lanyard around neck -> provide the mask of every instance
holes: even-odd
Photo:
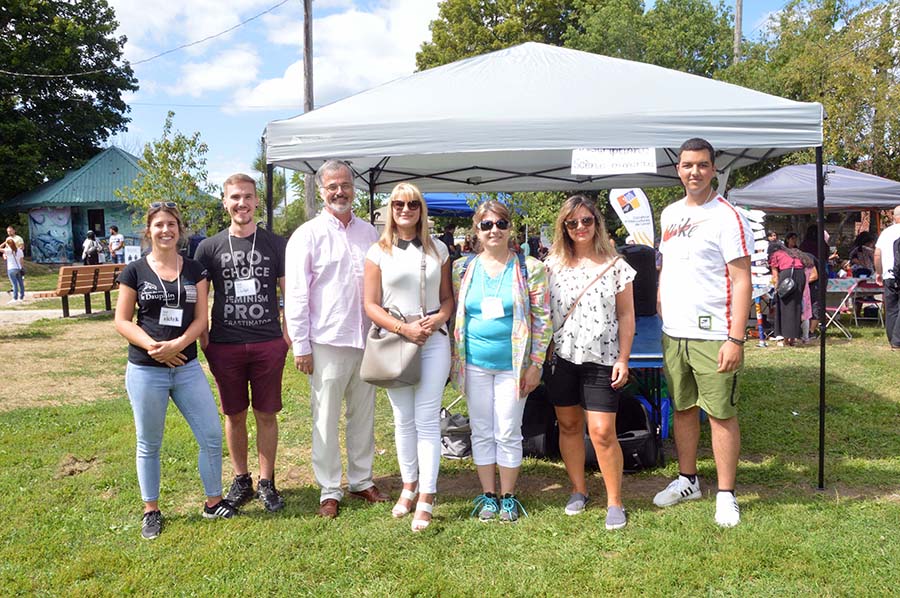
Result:
[[[255,244],[258,231],[254,231],[250,254],[247,260],[248,268],[248,272],[246,278],[241,278],[239,274],[239,270],[234,253],[232,241],[232,236],[229,231],[228,238],[229,246],[232,262],[235,266],[237,280],[248,280],[252,278],[252,257],[255,252]]]
[[[157,277],[161,287],[166,308],[176,307],[180,306],[181,290],[180,277],[181,279],[181,271],[178,265],[178,258],[176,255],[176,279],[175,281],[177,292],[176,304],[170,306],[168,299],[168,294],[164,283],[161,277],[157,271],[151,267],[151,269]]]

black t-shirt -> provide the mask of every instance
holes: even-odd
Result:
[[[146,256],[127,265],[119,276],[119,283],[135,290],[137,297],[137,325],[155,340],[163,341],[175,339],[184,333],[193,321],[198,294],[197,283],[207,278],[206,269],[198,262],[185,258],[178,281],[161,280],[149,265]],[[133,364],[169,367],[151,358],[144,349],[133,345],[129,345],[128,360]],[[160,325],[160,315],[163,307],[182,310],[181,326]],[[192,343],[182,351],[189,361],[195,359],[197,355],[196,343]],[[164,285],[165,296],[160,288],[160,281]]]
[[[277,293],[278,285],[277,280],[285,276],[285,256],[287,240],[258,226],[256,233],[245,238],[230,236],[228,229],[202,241],[196,251],[195,259],[203,264],[208,271],[215,292],[213,302],[210,341],[218,343],[250,343],[267,341],[282,336]],[[247,285],[253,285],[253,290],[248,294],[238,297],[239,284],[242,289]]]

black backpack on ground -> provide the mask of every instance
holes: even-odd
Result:
[[[639,400],[632,396],[623,394],[620,400],[616,420],[616,426],[617,436],[622,449],[624,461],[624,471],[633,472],[656,467],[658,463],[658,441],[654,427],[646,410]],[[589,436],[586,431],[585,436],[586,466],[596,468],[598,464],[595,452]]]

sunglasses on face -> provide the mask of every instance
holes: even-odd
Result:
[[[578,229],[579,223],[586,228],[587,228],[595,224],[596,220],[592,215],[588,217],[583,217],[579,219],[575,219],[565,220],[564,223],[565,227],[569,230],[573,230]]]
[[[498,230],[504,231],[508,229],[510,225],[509,221],[504,219],[500,219],[495,221],[489,220],[483,220],[478,224],[479,230],[486,232],[491,230],[495,225]]]
[[[398,200],[391,201],[391,207],[395,210],[401,211],[405,206],[408,211],[418,211],[421,207],[421,202],[418,200],[414,200],[407,202],[402,201]]]
[[[164,207],[172,209],[177,208],[176,203],[169,201],[165,202],[153,202],[149,205],[151,209],[158,209]]]

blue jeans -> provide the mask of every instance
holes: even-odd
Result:
[[[164,432],[166,412],[170,395],[178,409],[186,419],[199,445],[198,467],[206,496],[219,496],[222,492],[222,429],[216,404],[208,382],[198,360],[194,359],[182,366],[174,368],[127,364],[125,381],[134,416],[137,440],[136,461],[138,478],[143,501],[148,502],[158,500],[160,485],[160,450]]]
[[[111,262],[118,264],[124,264],[125,260],[124,249],[120,249],[118,253],[112,256]]]
[[[21,270],[19,268],[8,270],[8,276],[12,286],[13,296],[13,300],[24,299],[25,295],[24,283],[24,279],[21,275]]]

